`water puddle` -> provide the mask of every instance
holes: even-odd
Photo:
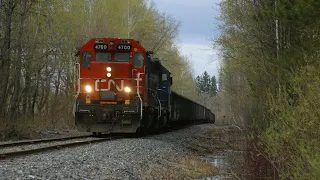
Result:
[[[211,163],[218,171],[218,175],[210,177],[203,178],[202,180],[218,180],[231,179],[233,178],[229,175],[228,174],[228,168],[230,168],[230,161],[229,163],[227,152],[219,152],[214,154],[208,155],[201,157],[202,160],[208,163]]]
[[[212,164],[214,164],[212,165],[219,169],[223,169],[224,167],[228,165],[228,163],[227,163],[225,158],[227,157],[223,156],[211,155],[204,157],[203,159]]]

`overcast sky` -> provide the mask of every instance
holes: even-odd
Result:
[[[179,38],[177,43],[180,47],[180,52],[184,55],[188,56],[192,60],[194,72],[195,76],[199,75],[206,70],[210,75],[215,75],[217,78],[219,66],[219,59],[216,50],[211,49],[211,41],[209,40],[220,34],[217,28],[215,17],[219,16],[219,6],[217,5],[221,0],[154,0],[159,10],[168,14],[172,16],[176,19],[182,21]]]

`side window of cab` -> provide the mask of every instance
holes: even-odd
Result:
[[[85,68],[89,68],[90,67],[91,57],[91,53],[89,52],[83,52],[82,59],[82,67]]]
[[[163,73],[165,74],[162,74],[162,81],[167,81],[168,79],[168,78],[167,74]]]
[[[143,67],[143,60],[144,60],[143,56],[141,52],[136,52],[134,55],[134,66],[135,68],[139,68]]]

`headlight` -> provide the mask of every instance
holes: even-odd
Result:
[[[111,73],[107,73],[107,77],[111,77]]]
[[[126,90],[124,91],[128,93],[131,92],[131,88],[127,87],[126,86],[124,90]]]
[[[107,72],[111,72],[112,68],[111,70],[111,67],[108,67],[106,68]]]
[[[85,89],[88,93],[92,92],[92,87],[88,85],[85,87]]]

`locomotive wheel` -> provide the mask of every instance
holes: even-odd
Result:
[[[164,128],[166,126],[167,122],[167,117],[165,116],[161,116],[159,119],[159,128]]]
[[[159,129],[159,125],[160,125],[159,123],[159,119],[157,114],[154,114],[153,117],[153,123],[152,128],[155,132],[156,131]]]
[[[153,117],[152,114],[148,113],[147,115],[143,117],[143,124],[145,128],[146,129],[150,129],[153,121]]]
[[[144,127],[141,126],[136,130],[135,135],[137,137],[142,137],[146,135],[148,133],[146,132]]]
[[[143,117],[142,121],[142,124],[144,128],[145,131],[148,131],[148,129],[152,128],[153,120],[152,108],[146,108],[146,111],[145,109]]]

